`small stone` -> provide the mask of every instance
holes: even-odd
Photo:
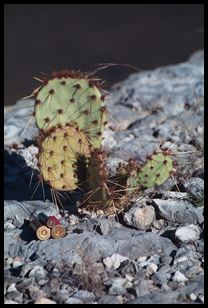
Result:
[[[190,299],[190,300],[194,301],[198,298],[197,297],[193,292],[188,295],[188,296]]]
[[[7,220],[4,224],[4,230],[12,230],[16,228],[16,226],[10,222],[8,221]]]
[[[8,257],[6,261],[6,264],[11,265],[13,262],[13,258],[12,257]]]
[[[176,238],[182,242],[187,243],[189,243],[198,240],[200,237],[200,230],[198,226],[191,224],[186,226],[177,228],[176,232],[175,233]]]
[[[126,213],[125,212],[123,217],[125,222],[129,225],[133,226],[138,229],[142,230],[146,230],[150,228],[151,225],[155,219],[155,211],[154,207],[150,206],[144,206],[138,207],[140,206],[136,204],[127,212]]]
[[[120,267],[120,264],[124,261],[128,259],[129,258],[124,257],[119,254],[114,253],[111,257],[107,257],[103,259],[103,262],[107,269],[110,270],[114,270]]]
[[[145,256],[141,256],[143,257],[139,257],[137,260],[138,263],[139,261],[139,263],[147,260],[147,257]]]
[[[184,282],[188,281],[188,277],[187,279],[184,274],[179,271],[176,271],[173,277],[172,276],[173,281],[177,282],[178,283]]]
[[[148,274],[151,275],[157,272],[158,266],[156,264],[152,263],[150,263],[147,267],[146,269]]]
[[[5,303],[3,304],[19,304],[19,303],[13,300],[5,300]]]
[[[19,268],[17,267],[22,266],[22,262],[18,260],[14,260],[12,266],[13,264],[13,268]]]
[[[48,298],[44,297],[38,299],[33,303],[36,304],[56,304],[56,302]]]
[[[198,295],[197,299],[198,298],[200,302],[204,304],[204,295],[203,296],[202,294]]]
[[[12,283],[7,289],[8,294],[9,292],[13,292],[13,291],[17,292],[16,285],[15,283]]]
[[[127,273],[125,276],[126,280],[130,281],[131,282],[132,282],[134,278],[129,274]]]

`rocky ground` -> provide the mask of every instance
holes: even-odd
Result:
[[[28,123],[28,115],[33,109],[33,100],[18,101],[14,106],[5,108],[5,231],[4,249],[5,253],[5,282],[4,287],[5,303],[42,304],[124,304],[179,304],[204,303],[204,278],[203,204],[204,182],[203,159],[203,108],[204,98],[203,51],[198,51],[187,62],[150,71],[132,74],[128,79],[114,86],[107,101],[110,122],[109,128],[105,133],[104,147],[108,154],[108,169],[112,172],[119,161],[127,161],[131,156],[141,163],[147,155],[161,143],[165,147],[171,148],[178,166],[176,175],[161,186],[146,190],[132,200],[132,206],[116,217],[98,217],[92,213],[80,213],[75,205],[80,195],[71,195],[61,216],[52,202],[48,190],[44,191],[47,202],[43,202],[43,195],[41,187],[34,191],[38,174],[34,157],[37,150],[33,137],[38,133],[33,122]],[[28,226],[29,221],[40,212],[57,215],[67,227],[67,235],[61,239],[37,240]],[[10,147],[15,143],[16,147]]]

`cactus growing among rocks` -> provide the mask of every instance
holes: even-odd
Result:
[[[53,127],[60,127],[69,124],[77,127],[85,133],[87,138],[94,148],[99,148],[102,140],[102,133],[107,122],[106,119],[106,108],[104,105],[104,95],[101,94],[100,84],[97,79],[90,78],[88,75],[72,71],[63,71],[61,72],[53,73],[51,77],[42,81],[43,83],[41,87],[39,87],[35,93],[35,111],[34,109],[35,120],[38,127],[44,134],[49,129]]]
[[[139,169],[138,174],[138,182],[141,187],[146,188],[152,187],[156,185],[160,185],[166,181],[171,175],[171,174],[174,170],[174,164],[172,159],[169,153],[164,151],[162,152],[156,152],[151,155],[149,155],[145,164]]]
[[[39,148],[38,161],[40,172],[44,180],[44,181],[48,183],[50,187],[56,190],[67,191],[75,190],[78,186],[79,182],[77,175],[78,174],[79,162],[81,158],[86,159],[90,157],[90,146],[85,135],[78,128],[70,126],[66,126],[61,128],[53,128],[48,131],[47,134],[39,138]]]
[[[155,152],[147,158],[146,163],[140,168],[133,159],[129,160],[128,164],[118,166],[116,174],[112,177],[110,177],[105,167],[105,153],[99,150],[95,150],[92,154],[89,160],[88,172],[87,176],[88,182],[87,192],[83,200],[83,204],[86,204],[88,209],[99,212],[99,210],[108,215],[117,213],[121,211],[130,204],[129,202],[135,193],[141,192],[142,188],[147,188],[164,183],[171,175],[174,170],[173,160],[168,152]]]
[[[82,201],[82,205],[88,209],[99,213],[103,213],[107,215],[111,215],[120,212],[128,204],[128,200],[127,187],[123,185],[126,181],[126,174],[122,175],[118,174],[112,177],[110,177],[106,169],[105,162],[106,156],[104,152],[100,150],[94,150],[91,155],[89,160],[89,164],[87,170],[87,186],[86,188],[87,192],[84,197]]]

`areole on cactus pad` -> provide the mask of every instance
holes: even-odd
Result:
[[[62,126],[69,124],[77,127],[85,132],[86,136],[87,137],[95,149],[101,147],[102,133],[107,122],[106,119],[106,109],[104,105],[104,95],[102,95],[99,83],[92,80],[80,73],[76,73],[72,71],[64,71],[62,72],[54,73],[51,78],[45,81],[35,94],[35,118],[38,128],[45,132],[52,127]]]

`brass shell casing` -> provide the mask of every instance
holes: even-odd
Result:
[[[39,240],[46,240],[50,238],[51,234],[50,229],[43,225],[38,221],[36,220],[32,220],[30,224],[31,228],[35,231],[36,235]]]
[[[64,237],[66,233],[66,230],[64,226],[60,224],[58,224],[54,226],[51,230],[51,236],[56,239]]]
[[[49,216],[46,224],[48,228],[52,228],[56,225],[60,225],[60,221],[54,216]]]

